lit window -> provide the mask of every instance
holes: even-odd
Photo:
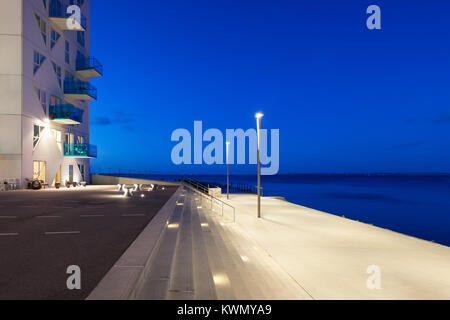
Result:
[[[59,151],[62,152],[63,150],[62,133],[62,132],[58,130],[52,129],[53,135],[57,143]]]
[[[43,132],[45,128],[41,126],[35,125],[34,126],[33,143],[33,151],[36,148],[39,142]]]

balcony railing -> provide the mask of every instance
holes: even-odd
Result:
[[[50,119],[56,122],[63,124],[81,124],[83,120],[83,116],[84,110],[78,108],[70,104],[62,104],[58,105],[50,106],[49,113]]]
[[[87,20],[85,16],[81,14],[81,19],[77,20],[72,18],[73,13],[67,13],[67,9],[70,5],[63,5],[60,0],[51,0],[49,7],[49,16],[50,20],[58,26],[61,30],[86,31],[87,29]]]
[[[97,158],[97,147],[93,145],[87,144],[86,143],[76,144],[64,143],[64,156],[66,157],[83,158]]]
[[[69,99],[80,100],[97,100],[97,89],[88,82],[74,79],[70,78],[66,78],[64,82],[64,93],[65,97]]]
[[[76,69],[78,73],[81,76],[85,78],[96,77],[101,77],[103,74],[103,66],[96,58],[92,57],[88,57],[86,58],[78,58],[76,62]]]

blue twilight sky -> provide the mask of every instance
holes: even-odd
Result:
[[[99,147],[99,159],[91,161],[93,166],[129,168],[170,173],[222,173],[225,166],[174,166],[170,157],[174,143],[169,140],[173,130],[183,128],[193,131],[193,120],[202,120],[204,128],[255,128],[254,112],[264,110],[263,128],[280,128],[280,173],[351,172],[450,172],[450,0],[339,1],[335,0],[158,0],[102,1],[93,0],[91,6],[91,53],[104,64],[105,76],[92,81],[99,90],[99,99],[91,105],[91,141]],[[372,4],[380,5],[382,13],[382,30],[369,31],[366,27],[366,8]],[[233,172],[248,173],[256,171],[255,166],[233,166]]]

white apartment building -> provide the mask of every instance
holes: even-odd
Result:
[[[96,158],[96,147],[90,144],[90,101],[97,99],[97,90],[89,82],[90,78],[102,76],[103,67],[95,58],[90,57],[90,0],[0,0],[0,182],[7,178],[16,180],[19,187],[25,188],[27,180],[35,179],[42,180],[50,186],[57,183],[89,181],[90,158]],[[74,5],[81,9],[81,14],[74,20]]]

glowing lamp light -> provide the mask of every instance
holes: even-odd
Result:
[[[259,119],[263,117],[265,115],[261,112],[257,112],[255,115],[255,118]]]
[[[247,262],[249,261],[249,258],[246,256],[241,256],[242,261]]]

